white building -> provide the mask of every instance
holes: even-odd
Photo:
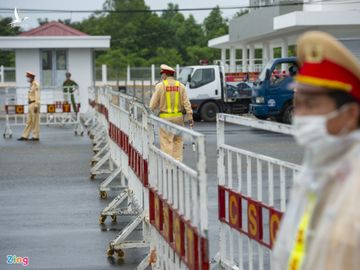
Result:
[[[94,60],[94,50],[104,50],[110,47],[110,36],[92,36],[65,25],[58,22],[51,22],[22,33],[18,36],[4,36],[0,37],[0,49],[9,50],[14,50],[16,57],[16,86],[21,87],[28,85],[25,75],[25,71],[32,71],[37,75],[36,79],[40,82],[42,89],[57,87],[61,86],[65,78],[66,71],[71,72],[73,78],[79,85],[79,89],[81,104],[81,111],[86,112],[88,105],[88,88],[94,84],[94,73],[95,69]]]
[[[327,32],[333,35],[341,41],[360,58],[360,4],[353,1],[337,0],[250,0],[250,5],[259,7],[251,9],[249,13],[234,19],[230,21],[229,28],[229,34],[213,39],[208,42],[209,47],[221,49],[221,64],[227,67],[229,72],[248,71],[257,71],[261,69],[264,64],[274,57],[274,48],[281,48],[281,57],[288,57],[289,46],[295,45],[298,38],[301,34],[308,30],[319,30]],[[255,49],[261,49],[261,59],[255,59]],[[243,57],[235,57],[240,54]]]

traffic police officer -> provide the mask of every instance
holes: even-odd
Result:
[[[185,109],[191,128],[193,127],[193,119],[191,105],[188,98],[185,86],[178,81],[174,79],[175,70],[167,65],[163,64],[159,67],[161,68],[162,81],[155,86],[155,91],[150,101],[150,107],[151,111],[160,110],[159,117],[171,122],[182,126],[184,125],[183,112]],[[160,147],[162,151],[170,155],[181,162],[183,157],[183,141],[182,137],[171,133],[160,127],[159,137],[160,135]]]
[[[40,123],[40,88],[39,84],[35,79],[35,74],[30,71],[26,72],[27,81],[31,84],[28,93],[28,116],[25,128],[22,135],[18,140],[22,141],[24,140],[28,140],[29,135],[32,130],[33,135],[30,140],[35,141],[39,141]]]
[[[295,110],[293,123],[296,141],[305,148],[305,153],[302,170],[294,184],[289,203],[280,227],[273,253],[275,269],[308,270],[354,270],[360,268],[360,167],[360,64],[354,55],[332,36],[322,32],[315,31],[304,34],[298,41],[297,53],[300,70],[295,80]]]
[[[75,99],[74,92],[78,87],[78,85],[75,81],[71,79],[71,74],[70,72],[66,72],[65,77],[66,75],[66,79],[63,83],[64,100],[67,102],[68,102],[68,98],[70,93],[70,98],[73,109],[74,112],[77,113],[77,108]]]

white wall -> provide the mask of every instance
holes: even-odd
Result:
[[[321,0],[305,0],[304,3],[311,3],[311,5],[304,5],[304,11],[340,11],[359,10],[360,8],[360,3],[352,3],[355,1],[349,1],[349,3],[346,3],[347,0],[325,0],[327,1]]]
[[[36,76],[36,80],[41,83],[40,64],[40,56],[39,49],[18,49],[14,52],[16,52],[16,85],[21,87],[30,85],[28,84],[26,77],[26,71],[30,71],[34,72]]]
[[[72,76],[71,78],[79,84],[80,97],[81,101],[81,112],[84,113],[88,110],[88,87],[93,85],[93,74],[92,49],[69,49],[68,56],[68,69]]]

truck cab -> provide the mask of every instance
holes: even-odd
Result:
[[[297,62],[295,57],[290,57],[288,58],[280,58],[271,60],[265,67],[258,78],[253,89],[250,107],[250,113],[260,119],[266,119],[270,117],[274,118],[279,122],[291,124],[293,112],[293,99],[294,91],[290,87],[298,70]]]
[[[194,118],[195,120],[216,121],[216,117],[217,113],[222,112],[234,113],[243,112],[247,112],[250,105],[251,95],[246,96],[234,95],[233,91],[228,95],[227,87],[225,77],[224,67],[216,65],[203,65],[201,66],[189,66],[182,68],[178,78],[178,80],[186,86],[187,92],[192,106]]]

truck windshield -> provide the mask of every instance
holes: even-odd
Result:
[[[269,61],[263,69],[258,78],[256,81],[257,84],[259,84],[259,83],[264,81],[266,76],[266,70],[268,69],[272,70],[271,69],[273,65],[274,61]]]
[[[188,75],[191,75],[193,71],[193,68],[183,68],[180,73],[178,79],[181,83],[185,85],[186,84],[188,79]]]

